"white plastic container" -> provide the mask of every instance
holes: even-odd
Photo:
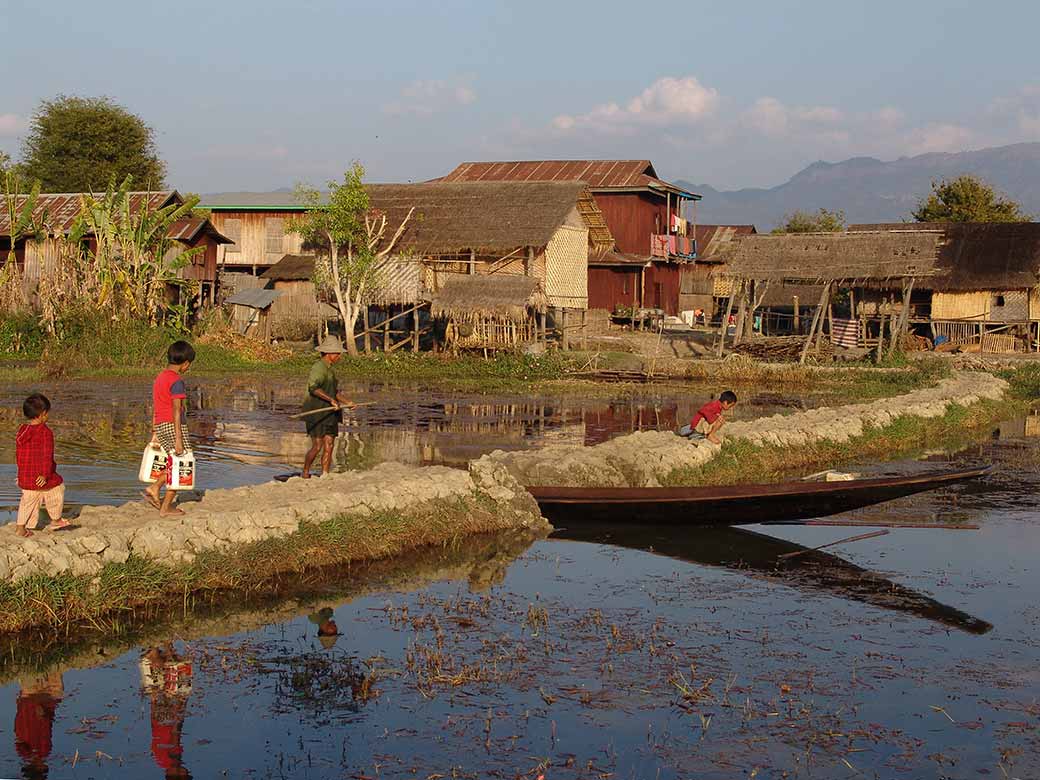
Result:
[[[182,455],[171,454],[170,459],[171,466],[167,473],[167,488],[176,491],[195,490],[195,459],[191,449],[186,449]]]
[[[152,483],[165,476],[165,471],[168,459],[166,454],[162,448],[156,443],[152,442],[144,450],[139,470],[139,481],[146,483]]]

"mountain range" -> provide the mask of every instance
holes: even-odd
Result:
[[[1021,143],[1013,145],[955,153],[930,153],[887,162],[868,157],[858,157],[835,163],[814,162],[781,185],[771,188],[749,188],[726,191],[681,180],[677,184],[704,197],[697,207],[697,221],[702,224],[754,224],[760,232],[767,231],[783,221],[784,216],[796,210],[815,211],[821,208],[844,211],[849,223],[895,222],[912,219],[911,212],[930,190],[933,181],[968,174],[979,177],[1005,195],[1018,202],[1027,214],[1040,219],[1040,143]]]

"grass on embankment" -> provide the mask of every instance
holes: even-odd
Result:
[[[891,460],[919,455],[929,449],[941,448],[954,450],[969,446],[995,423],[1012,415],[1018,410],[1013,402],[981,401],[969,407],[951,403],[943,417],[929,418],[902,416],[882,428],[867,427],[862,435],[845,442],[822,441],[795,447],[757,445],[745,440],[727,440],[716,456],[702,467],[676,469],[663,480],[663,484],[677,486],[722,485],[769,483],[802,476],[808,471],[836,467],[855,462]]]
[[[477,497],[465,500],[431,502],[419,512],[385,512],[367,516],[340,515],[318,523],[305,523],[293,534],[238,546],[227,552],[205,551],[189,564],[173,565],[134,556],[124,563],[109,563],[97,576],[51,575],[40,574],[12,583],[0,583],[0,634],[35,629],[59,630],[68,636],[81,626],[105,632],[134,610],[187,610],[195,597],[225,594],[232,598],[264,591],[280,578],[307,570],[381,560],[426,547],[454,545],[474,535],[513,529],[514,525],[503,519],[498,508]]]

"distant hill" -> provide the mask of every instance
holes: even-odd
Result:
[[[838,163],[815,162],[783,184],[769,189],[750,188],[732,191],[719,191],[708,185],[680,181],[676,183],[704,196],[698,207],[698,222],[705,224],[755,224],[760,231],[772,229],[792,210],[843,209],[850,223],[873,223],[909,220],[911,211],[922,197],[930,192],[932,180],[966,174],[976,175],[1021,204],[1025,212],[1040,220],[1040,143],[1023,143],[1001,147],[957,153],[932,153],[886,162],[866,157],[854,158]]]

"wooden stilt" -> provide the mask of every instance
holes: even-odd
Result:
[[[413,329],[412,348],[413,352],[419,352],[420,348],[420,323],[419,310],[415,308],[412,313],[413,325]]]
[[[813,342],[817,327],[822,322],[822,312],[829,295],[831,283],[829,282],[824,285],[818,305],[816,308],[808,336],[803,347],[799,362],[803,365],[806,361],[809,349]]]
[[[800,310],[799,297],[797,295],[792,296],[793,302],[793,324],[792,329],[794,334],[797,335],[800,333]]]
[[[734,334],[733,345],[735,346],[741,343],[744,333],[744,327],[748,304],[748,296],[747,289],[750,284],[750,280],[742,283]]]
[[[384,321],[383,328],[383,352],[390,352],[390,343],[391,337],[390,332],[391,316],[389,308],[386,313],[387,317]]]
[[[362,312],[364,329],[363,342],[363,349],[366,354],[371,354],[371,344],[370,321],[369,308],[367,305],[363,307]]]
[[[717,348],[717,356],[721,358],[724,354],[726,337],[728,330],[728,322],[732,309],[734,294],[733,290],[731,289],[720,325],[720,337]],[[739,284],[743,285],[743,279]]]
[[[818,356],[822,345],[824,330],[824,312],[826,315],[826,321],[829,326],[832,313],[831,298],[831,288],[828,284],[825,309],[822,305],[820,310],[821,318],[818,325],[814,351]]]

